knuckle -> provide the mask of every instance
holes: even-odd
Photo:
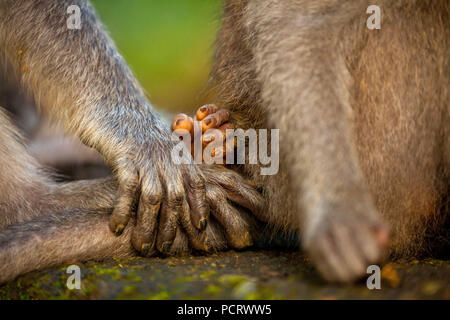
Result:
[[[179,184],[171,184],[167,186],[167,199],[168,201],[170,206],[182,206],[184,199],[185,196],[183,187]]]
[[[184,193],[175,193],[177,194],[172,194],[172,195],[168,197],[168,199],[170,206],[175,207],[181,207],[184,201]]]
[[[150,188],[146,187],[142,189],[141,200],[150,205],[157,205],[161,203],[163,195],[162,190],[162,189],[157,187],[155,188]]]
[[[142,200],[146,203],[150,205],[155,206],[160,204],[162,199],[162,193],[155,193],[151,194],[144,195]]]
[[[141,191],[141,200],[150,205],[156,205],[160,204],[163,196],[163,190],[160,182],[158,178],[153,174],[149,174],[144,177],[142,182]]]
[[[205,190],[205,184],[203,180],[199,177],[195,177],[189,181],[189,186],[190,190],[195,191],[201,191]]]

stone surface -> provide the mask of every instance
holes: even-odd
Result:
[[[200,256],[176,258],[144,258],[116,259],[100,262],[79,263],[82,273],[81,290],[69,290],[65,284],[70,275],[66,273],[66,266],[26,274],[0,288],[0,299],[450,299],[450,261],[438,260],[425,260],[399,261],[385,265],[382,269],[381,290],[371,290],[367,288],[365,280],[353,285],[343,286],[328,284],[321,280],[307,260],[301,253],[289,251],[250,251],[240,252],[231,251],[207,256]]]

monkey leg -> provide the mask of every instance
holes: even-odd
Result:
[[[69,211],[39,216],[31,221],[11,225],[0,232],[0,282],[8,281],[23,273],[56,265],[71,261],[84,261],[94,259],[102,259],[112,257],[123,257],[135,254],[131,244],[128,227],[123,236],[117,237],[108,229],[108,219],[110,212],[103,212],[96,210],[76,209]]]
[[[28,152],[23,139],[17,129],[13,126],[4,112],[0,109],[0,163],[3,167],[0,171],[0,183],[1,187],[0,194],[0,229],[14,223],[26,221],[43,214],[47,214],[58,211],[75,209],[108,208],[112,206],[113,197],[112,192],[117,191],[117,183],[113,178],[58,184],[54,183],[51,178]]]
[[[108,218],[113,209],[112,202],[110,208],[96,209],[79,209],[43,215],[22,223],[11,225],[0,231],[0,284],[13,279],[19,275],[27,272],[76,261],[100,260],[108,258],[116,258],[136,256],[137,252],[132,245],[131,239],[135,225],[134,217],[120,237],[116,237],[108,228]],[[209,244],[212,251],[219,251],[228,247],[225,236],[213,218],[204,231],[209,239]],[[187,234],[178,228],[175,238],[168,255],[177,255],[190,253],[192,249]]]
[[[103,157],[95,150],[87,147],[74,137],[65,136],[62,130],[51,125],[47,120],[41,119],[38,131],[30,137],[29,152],[37,159],[40,164],[54,168],[63,169],[69,166],[83,164],[96,164],[100,165],[105,164]]]
[[[448,45],[443,45],[450,37],[448,15],[450,11],[449,3],[444,1],[429,1],[425,16],[419,8],[406,6],[392,11],[383,22],[385,28],[390,30],[389,35],[384,33],[377,37],[369,37],[352,72],[355,82],[356,100],[354,104],[356,143],[361,165],[377,208],[391,229],[390,253],[394,257],[412,257],[433,252],[435,246],[431,243],[440,237],[440,241],[449,243],[450,239],[443,234],[444,222],[449,213],[448,209],[450,177],[450,92],[448,88],[450,73],[441,70],[448,70]],[[409,37],[402,34],[405,29],[409,30]],[[413,82],[414,90],[411,90],[411,78]],[[410,15],[412,19],[404,19]],[[400,46],[405,50],[397,50]]]
[[[2,109],[0,107],[0,164],[2,168],[0,172],[0,229],[12,223],[28,220],[41,214],[41,208],[45,208],[45,204],[43,200],[45,196],[50,190],[52,183],[50,179],[44,172],[37,162],[27,151],[22,138],[20,134],[17,130],[11,123]]]
[[[336,23],[347,23],[360,16],[361,3],[353,2],[344,8],[336,4],[314,2],[310,9],[303,7],[301,2],[269,2],[276,15],[266,14],[258,1],[250,2],[247,8],[247,25],[254,35],[252,42],[259,49],[254,51],[254,60],[256,64],[257,78],[261,84],[262,106],[267,108],[269,123],[280,130],[280,162],[287,170],[297,209],[299,229],[302,233],[302,244],[316,266],[327,280],[342,282],[353,281],[366,273],[367,266],[378,262],[383,258],[388,230],[377,211],[363,176],[353,139],[351,117],[352,108],[350,98],[349,85],[352,81],[342,51],[335,48],[339,28],[333,29]],[[266,36],[268,27],[277,27],[272,36]],[[296,19],[285,19],[292,16],[294,11]],[[284,69],[280,72],[281,61]]]
[[[115,236],[108,228],[108,220],[113,208],[117,184],[114,178],[107,178],[88,181],[80,181],[51,186],[45,195],[47,212],[42,208],[39,215],[28,215],[24,222],[17,223],[18,219],[10,219],[14,224],[9,223],[0,232],[0,283],[10,280],[21,274],[31,271],[74,261],[100,260],[106,258],[134,256],[138,254],[132,246],[133,231],[136,226],[136,221],[132,220],[120,237]],[[180,255],[199,250],[205,251],[203,243],[198,241],[201,233],[190,224],[190,231],[183,228],[177,229],[174,241],[167,255]],[[226,235],[213,219],[204,232],[209,251],[219,251],[228,248]],[[189,221],[189,206],[185,205],[185,226]],[[157,250],[154,246],[146,251],[147,256],[157,254]],[[189,237],[190,233],[195,233],[196,238]]]

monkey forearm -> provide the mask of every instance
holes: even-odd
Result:
[[[250,21],[255,32],[259,50],[254,52],[258,77],[262,85],[262,94],[272,124],[281,129],[281,151],[288,164],[288,169],[298,192],[302,189],[303,198],[302,205],[308,212],[317,211],[309,209],[342,198],[342,194],[351,195],[359,195],[364,193],[363,176],[359,166],[352,133],[352,113],[349,94],[351,80],[339,47],[334,40],[341,30],[333,25],[337,21],[341,21],[335,10],[329,16],[318,10],[319,16],[315,17],[314,9],[309,13],[308,1],[300,1],[301,5],[296,9],[283,2],[274,6],[283,13],[275,16],[264,14],[254,1],[251,10],[254,14]],[[353,14],[343,11],[343,19],[350,20]],[[271,26],[273,26],[270,37],[265,36]],[[283,132],[283,128],[289,128],[289,132]]]
[[[65,1],[6,1],[2,7],[0,23],[0,42],[12,64],[21,75],[26,85],[31,89],[42,111],[48,113],[53,119],[62,123],[66,130],[79,136],[85,143],[98,149],[105,155],[115,148],[103,147],[108,143],[117,148],[126,144],[128,139],[151,139],[150,133],[160,139],[167,133],[155,116],[140,87],[126,64],[115,48],[114,44],[103,29],[92,7],[85,0]],[[69,29],[67,25],[68,17],[67,8],[72,5],[80,6],[80,29]]]
[[[204,180],[199,168],[195,166],[188,167],[175,164],[171,158],[171,148],[174,144],[170,139],[170,132],[156,116],[133,75],[104,30],[91,5],[84,0],[40,1],[4,1],[0,3],[0,47],[5,48],[7,57],[16,70],[20,73],[23,81],[33,93],[41,109],[63,125],[66,131],[77,135],[82,142],[98,150],[113,170],[119,185],[110,222],[110,229],[119,236],[134,213],[131,208],[139,195],[137,217],[151,215],[151,219],[138,220],[135,232],[140,235],[134,243],[138,251],[148,247],[155,231],[157,215],[151,213],[162,207],[162,214],[160,219],[158,245],[160,251],[168,251],[175,237],[178,216],[174,213],[182,211],[180,204],[187,197],[191,209],[193,224],[200,230],[204,230],[208,220],[209,210],[205,195]],[[79,9],[79,29],[68,28],[67,8],[75,6]],[[184,185],[191,185],[190,189],[185,190]]]

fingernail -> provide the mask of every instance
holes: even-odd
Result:
[[[199,228],[200,230],[204,230],[206,227],[207,223],[207,219],[205,218],[203,219],[201,219],[199,223]]]
[[[176,120],[175,125],[180,125],[178,124],[184,120],[184,119],[185,118],[180,118]]]
[[[171,247],[171,243],[170,242],[166,242],[162,245],[162,249],[163,253],[167,253],[169,252]]]
[[[213,123],[214,119],[215,118],[209,118],[205,119],[205,123],[208,127],[209,126]]]
[[[125,227],[123,224],[119,224],[116,229],[115,232],[116,236],[117,234],[118,236],[122,234]]]

